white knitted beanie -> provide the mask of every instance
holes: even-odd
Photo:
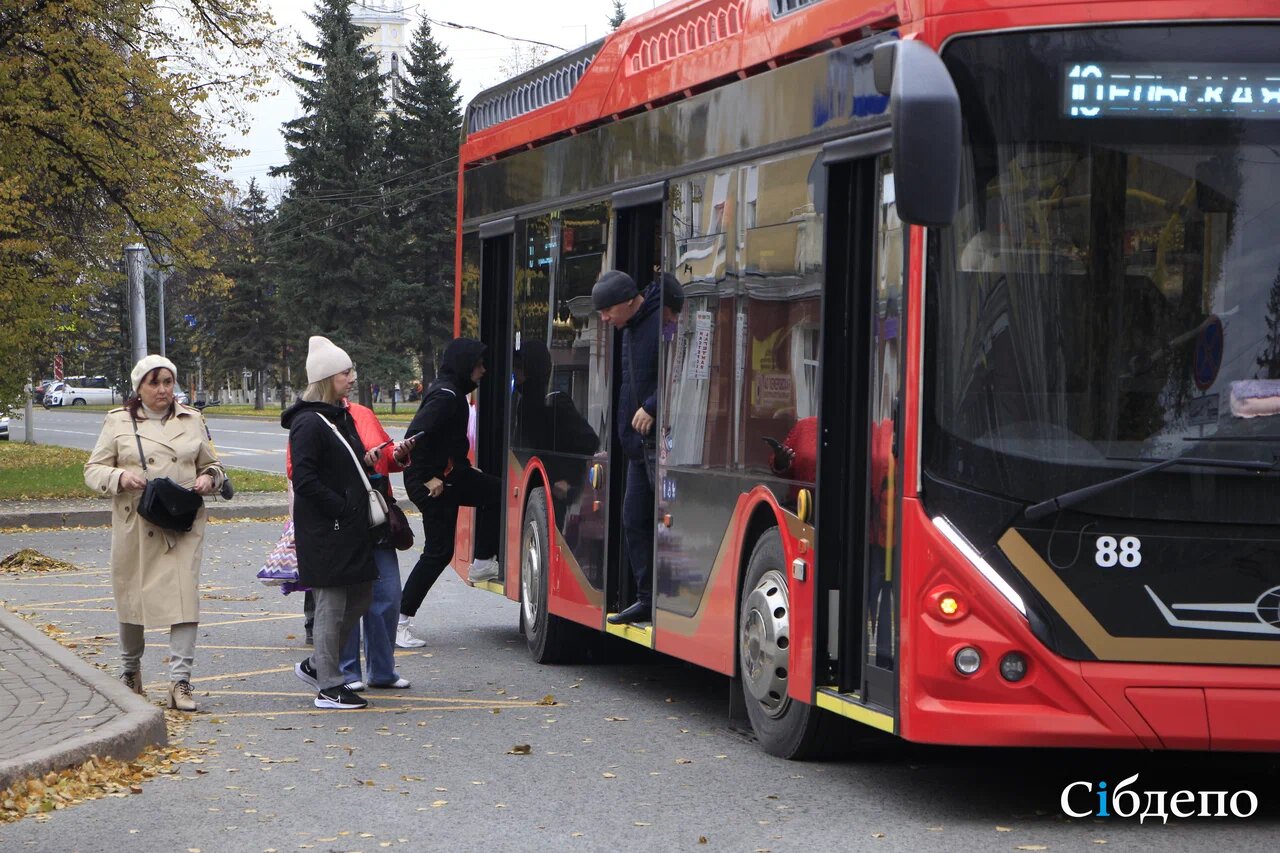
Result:
[[[137,362],[133,368],[130,375],[132,387],[136,390],[147,374],[157,368],[166,368],[172,372],[175,383],[177,382],[177,371],[173,362],[161,355],[152,354],[146,356]]]
[[[306,366],[308,383],[317,383],[353,367],[353,362],[347,353],[323,336],[310,336]]]

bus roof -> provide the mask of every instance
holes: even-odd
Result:
[[[1205,17],[1205,9],[1187,0],[1086,0],[1077,7],[1054,0],[674,0],[624,22],[606,37],[565,54],[519,76],[479,93],[468,105],[463,124],[461,159],[463,169],[694,94],[886,30],[919,31],[927,19],[977,13],[987,23],[1012,24],[1011,10],[1024,9],[1018,20],[1045,22],[1049,19],[1107,19],[1117,15],[1130,20],[1158,19],[1178,14]]]
[[[744,76],[905,23],[903,15],[917,17],[924,6],[974,5],[976,0],[675,0],[624,22],[621,27],[604,38],[563,55],[513,79],[481,92],[469,103],[464,121],[461,160],[466,167],[711,88],[726,80]]]

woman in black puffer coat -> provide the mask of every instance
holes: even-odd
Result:
[[[295,675],[318,690],[314,705],[320,708],[354,709],[366,707],[367,701],[345,687],[340,665],[340,650],[349,633],[357,627],[371,600],[373,582],[378,577],[373,548],[379,530],[369,527],[369,501],[365,478],[361,473],[365,451],[350,415],[341,403],[356,383],[351,357],[324,337],[312,336],[307,361],[308,386],[301,399],[281,416],[281,424],[288,429],[294,496],[293,514],[300,583],[312,588],[315,601],[314,651],[311,657],[295,665]]]

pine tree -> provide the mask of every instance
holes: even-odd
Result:
[[[415,33],[406,65],[407,77],[400,86],[390,130],[389,159],[394,180],[388,195],[394,202],[391,233],[397,249],[396,280],[408,288],[404,305],[413,317],[414,335],[412,341],[424,379],[434,376],[436,356],[452,336],[454,304],[454,254],[456,223],[456,174],[461,115],[457,83],[452,76],[452,65],[441,46],[434,40],[429,22],[423,20]]]
[[[234,239],[227,259],[220,270],[231,282],[230,290],[221,306],[218,339],[213,366],[237,375],[246,368],[255,374],[255,410],[264,408],[264,372],[279,360],[280,348],[280,317],[278,311],[277,290],[266,262],[266,247],[272,226],[273,216],[266,197],[252,179],[244,198],[234,210]]]
[[[617,30],[627,17],[624,0],[613,0],[613,9],[612,13],[608,18],[608,22],[612,30]]]
[[[315,13],[308,15],[318,33],[317,44],[303,43],[302,74],[289,76],[299,92],[303,115],[283,125],[289,163],[272,173],[288,175],[292,182],[281,204],[271,244],[279,281],[282,310],[288,318],[291,342],[303,350],[309,334],[328,336],[360,365],[376,362],[390,345],[375,333],[375,320],[388,309],[375,258],[386,225],[382,183],[386,104],[375,55],[361,44],[365,30],[352,24],[349,0],[318,0]]]

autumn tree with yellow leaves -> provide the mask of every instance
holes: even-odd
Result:
[[[253,98],[273,62],[274,24],[258,0],[8,0],[0,10],[0,402],[16,400],[29,373],[45,371],[54,351],[75,344],[89,298],[123,285],[122,247],[140,241],[181,268],[198,271],[209,267],[209,236],[217,219],[212,214],[228,184],[215,173],[233,154],[215,129],[215,117],[243,127],[246,116],[225,106]]]

